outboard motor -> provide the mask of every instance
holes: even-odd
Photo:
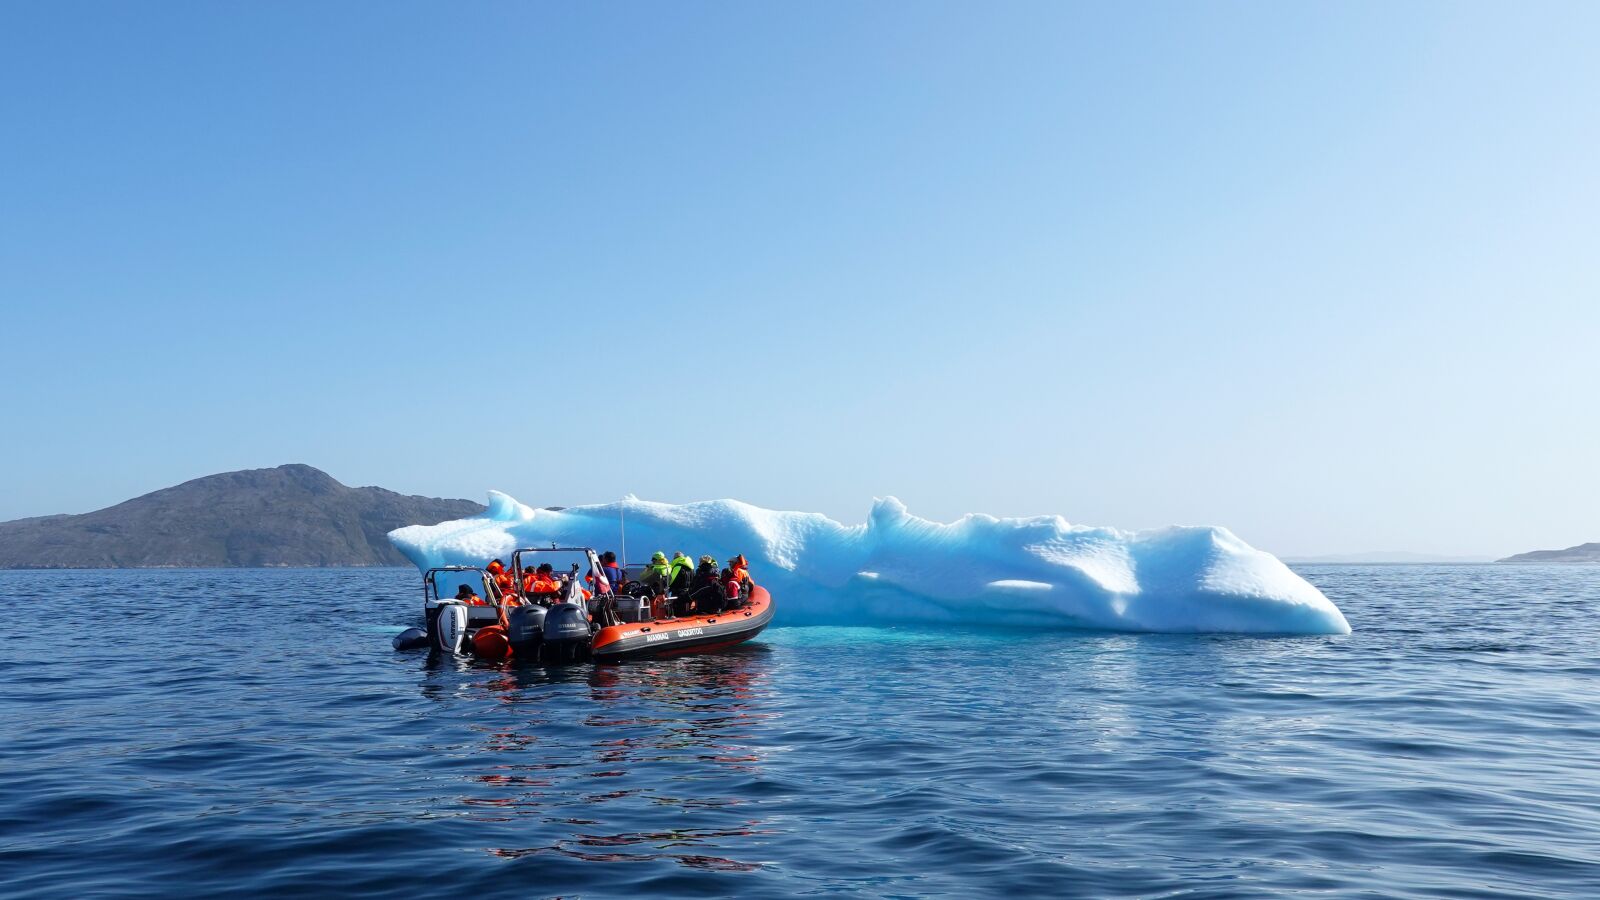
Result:
[[[407,629],[394,637],[392,642],[395,650],[400,651],[424,648],[430,645],[429,633],[423,628],[413,627]]]
[[[508,637],[513,647],[519,650],[541,642],[544,637],[544,629],[547,616],[547,608],[536,604],[525,604],[507,610]]]
[[[546,614],[543,629],[543,638],[546,649],[543,655],[550,661],[575,661],[589,650],[591,639],[590,616],[577,579],[576,564],[568,581],[565,594],[561,602],[551,607]]]
[[[575,660],[589,647],[591,636],[588,616],[582,603],[565,602],[552,607],[546,614],[543,627],[543,638],[548,654],[561,661]]]
[[[431,634],[434,649],[448,654],[460,654],[466,634],[468,619],[468,612],[465,604],[454,600],[440,603],[435,614]]]

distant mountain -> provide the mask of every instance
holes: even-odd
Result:
[[[196,479],[87,514],[36,517],[0,523],[0,568],[241,567],[280,566],[368,566],[408,564],[386,539],[389,531],[409,524],[428,524],[480,514],[486,507],[472,501],[403,495],[377,487],[350,488],[312,466],[293,464],[272,468],[230,472]]]
[[[1582,563],[1600,564],[1600,543],[1586,543],[1561,550],[1551,550],[1533,551],[1514,555],[1497,561],[1503,563]]]

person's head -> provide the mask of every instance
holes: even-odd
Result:
[[[659,550],[652,555],[651,560],[651,564],[666,564],[667,559],[664,553]]]
[[[683,551],[679,550],[680,551],[675,551],[674,560],[683,559],[687,559],[686,555]]]
[[[536,572],[539,574],[549,574],[553,573],[553,566],[549,563],[541,563],[537,568]]]
[[[504,564],[500,559],[496,558],[490,562],[488,568],[495,570],[504,569]]]
[[[605,551],[600,558],[602,563],[612,563],[616,562],[616,554],[611,551]]]
[[[699,561],[700,566],[710,568],[714,568],[717,566],[717,562],[715,558],[709,555],[703,555]]]
[[[730,560],[730,566],[747,566],[748,564],[746,560],[742,554],[738,554]]]
[[[462,599],[473,596],[474,592],[470,586],[465,584],[459,586],[456,597]]]

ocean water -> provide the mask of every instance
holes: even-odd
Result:
[[[908,896],[1306,897],[1598,897],[1600,886],[1600,568],[1484,566],[1307,566],[1299,569],[1344,609],[1356,632],[1345,637],[1279,638],[834,627],[773,629],[737,652],[615,667],[494,668],[391,651],[388,636],[414,620],[421,602],[414,570],[0,572],[0,894],[10,898],[329,895],[420,897]]]

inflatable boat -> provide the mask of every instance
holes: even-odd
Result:
[[[662,657],[721,650],[754,638],[771,622],[774,606],[766,589],[755,585],[741,606],[715,613],[677,618],[651,619],[608,626],[600,629],[594,636],[590,651],[592,658],[599,662],[651,657]]]
[[[512,554],[511,585],[524,584],[525,558],[533,554],[577,554],[588,562],[590,577],[579,578],[580,563],[572,563],[569,571],[552,577],[560,584],[557,592],[534,595],[504,591],[485,568],[447,565],[427,570],[423,575],[424,627],[408,629],[393,639],[395,650],[429,649],[432,653],[475,657],[491,661],[519,660],[550,664],[584,661],[610,662],[718,651],[752,639],[771,623],[774,610],[771,595],[756,584],[734,596],[718,598],[721,609],[674,616],[674,598],[648,594],[636,580],[614,588],[605,579],[592,577],[603,569],[593,548],[520,548]]]

